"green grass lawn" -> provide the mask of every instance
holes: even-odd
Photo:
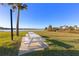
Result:
[[[40,35],[41,35],[41,36],[46,38],[46,42],[48,43],[49,47],[43,50],[30,53],[26,54],[23,55],[26,55],[31,56],[29,55],[34,56],[70,56],[74,55],[75,56],[79,56],[79,34],[71,33],[55,32],[41,31],[39,32],[34,32],[36,33]]]
[[[65,56],[63,55],[67,56],[72,55],[76,56],[74,55],[79,56],[79,34],[77,33],[78,34],[72,33],[67,33],[59,32],[55,32],[41,31],[36,31],[38,32],[34,32],[40,35],[45,38],[46,38],[46,42],[49,46],[49,47],[44,49],[44,50],[37,51],[26,54],[23,55],[28,56]],[[15,34],[15,31],[14,34],[14,41],[11,41],[10,36],[10,32],[0,32],[0,55],[5,55],[3,56],[8,55],[17,55],[18,54],[18,50],[20,46],[21,40],[22,37],[26,35],[25,34],[28,32],[20,32],[20,36],[18,38]]]
[[[12,41],[11,39],[10,32],[0,32],[0,56],[7,56],[11,55],[9,56],[17,55],[18,54],[18,50],[20,46],[21,40],[21,38],[27,33],[25,32],[20,32],[20,36],[18,38],[15,34],[15,31],[14,34],[14,40]]]

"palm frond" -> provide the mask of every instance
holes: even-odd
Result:
[[[26,4],[22,4],[20,7],[21,10],[26,9],[27,9],[27,5]]]

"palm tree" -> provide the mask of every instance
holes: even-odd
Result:
[[[11,40],[13,40],[13,26],[12,15],[12,9],[10,9],[10,13],[11,21]]]
[[[10,15],[11,27],[11,40],[13,40],[13,24],[12,13],[12,8],[10,8]],[[5,5],[7,4],[1,3],[1,5]]]
[[[22,10],[27,9],[27,5],[22,3],[7,3],[12,6],[13,10],[17,9],[18,11],[17,15],[16,28],[16,35],[19,36],[19,24],[20,12]]]

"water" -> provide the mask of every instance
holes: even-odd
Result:
[[[42,30],[18,30],[21,31],[44,31]],[[0,28],[0,32],[10,32],[11,30],[1,30]],[[15,31],[17,30],[12,30],[14,31]]]

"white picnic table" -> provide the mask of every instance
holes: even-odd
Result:
[[[27,36],[22,37],[22,39],[21,46],[20,46],[18,55],[23,55],[21,54],[32,52],[32,51],[43,50],[43,49],[48,47],[48,44],[44,42],[44,39],[39,35],[33,32],[27,32],[29,33],[25,35]],[[39,43],[41,45],[38,45],[38,41]],[[35,45],[30,45],[31,43]],[[29,48],[29,46],[30,46],[30,47]]]
[[[35,34],[37,33],[32,32],[28,32],[28,37],[30,41],[29,40],[28,47],[29,47],[33,40],[34,41],[39,42],[40,45],[44,44],[43,43],[43,41],[40,35]]]

